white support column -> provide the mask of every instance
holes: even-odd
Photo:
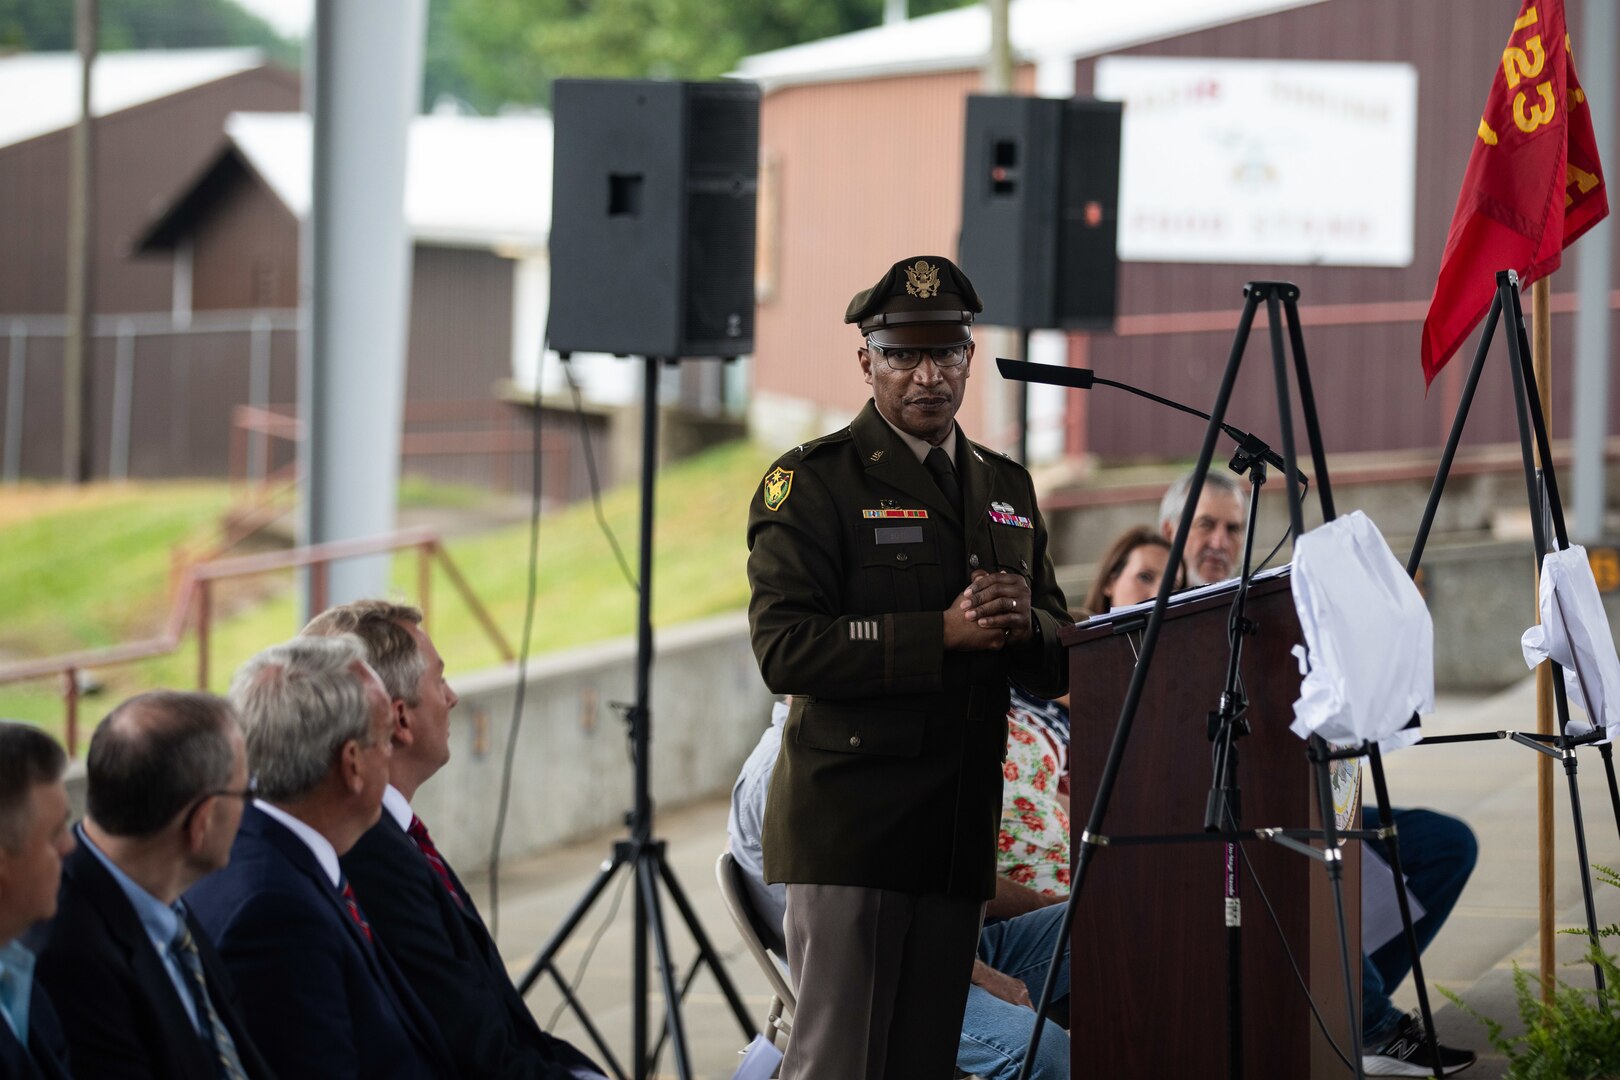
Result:
[[[1573,489],[1573,539],[1588,544],[1601,540],[1607,499],[1605,450],[1610,392],[1610,311],[1608,299],[1612,283],[1612,215],[1596,224],[1574,245],[1578,299],[1575,326],[1575,361]],[[1620,48],[1620,22],[1613,0],[1586,0],[1583,10],[1583,35],[1577,46],[1578,71],[1594,125],[1598,159],[1613,169],[1616,95],[1616,50]]]
[[[303,452],[303,541],[310,544],[384,534],[394,528],[399,474],[412,252],[404,216],[408,129],[420,96],[426,0],[318,0],[311,42],[310,79],[314,137],[312,203],[303,241],[301,297],[310,308],[310,329],[301,352],[300,413],[306,428]],[[329,601],[336,603],[386,592],[386,556],[338,563],[331,571]],[[305,590],[306,610],[313,599]]]

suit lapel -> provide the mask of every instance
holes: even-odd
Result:
[[[244,828],[251,820],[265,838],[279,850],[295,869],[305,876],[338,916],[344,931],[365,956],[374,976],[387,985],[386,974],[378,963],[374,946],[351,915],[339,889],[334,886],[315,855],[304,842],[289,829],[251,806],[249,812],[254,818],[244,818]]]
[[[85,837],[79,828],[79,846],[69,855],[64,867],[64,875],[72,887],[78,890],[103,921],[111,938],[122,952],[139,985],[147,988],[146,997],[170,1044],[178,1047],[200,1038],[184,1008],[169,973],[124,891],[96,855],[85,846]]]
[[[945,519],[956,523],[956,511],[910,448],[894,431],[878,412],[874,402],[870,400],[849,426],[855,446],[869,476],[927,504]]]

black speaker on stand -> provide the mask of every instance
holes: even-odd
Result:
[[[1097,100],[975,95],[968,97],[965,128],[963,198],[958,262],[973,280],[985,307],[980,322],[1018,329],[1025,360],[1030,329],[1092,330],[1112,328],[1116,310],[1117,280],[1117,222],[1122,104]],[[1020,384],[1019,460],[1027,460],[1027,385]]]
[[[554,161],[549,345],[559,353],[586,351],[667,358],[733,357],[753,351],[755,224],[759,143],[759,91],[756,84],[564,79],[554,83]]]
[[[758,160],[759,91],[752,83],[690,83],[607,80],[557,80],[553,92],[554,149],[549,346],[562,355],[581,350],[642,357],[644,364],[635,702],[626,709],[634,767],[634,805],[625,817],[631,834],[616,843],[595,879],[532,963],[518,987],[525,995],[542,974],[550,974],[616,1076],[627,1077],[554,963],[559,951],[620,869],[629,870],[635,881],[632,1055],[628,1077],[649,1077],[667,1037],[680,1080],[693,1076],[680,1004],[701,966],[709,967],[747,1039],[757,1030],[666,858],[666,843],[653,835],[650,787],[650,679],[654,652],[651,617],[654,499],[657,462],[659,366],[695,357],[732,358],[753,350],[754,242]],[[684,979],[677,974],[660,896],[667,893],[698,948]],[[650,940],[665,1002],[665,1022],[657,1044],[648,1052],[648,948]]]

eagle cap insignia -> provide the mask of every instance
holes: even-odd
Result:
[[[763,501],[766,508],[774,512],[782,506],[789,496],[793,475],[793,471],[776,467],[765,478],[763,484]]]
[[[909,295],[922,299],[930,298],[937,295],[940,289],[939,269],[925,260],[920,259],[913,265],[904,268],[908,278],[906,288]]]

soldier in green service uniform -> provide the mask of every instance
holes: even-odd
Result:
[[[874,397],[847,428],[789,451],[768,471],[752,501],[748,530],[751,640],[766,684],[794,699],[767,802],[764,851],[766,880],[786,883],[788,957],[799,982],[794,1031],[783,1073],[785,1080],[950,1077],[984,902],[992,896],[1010,679],[1044,698],[1063,694],[1068,678],[1056,631],[1069,621],[1030,478],[1020,465],[969,440],[955,423],[975,353],[970,328],[982,305],[968,278],[948,259],[926,256],[904,259],[851,301],[844,317],[865,335],[856,356]]]

